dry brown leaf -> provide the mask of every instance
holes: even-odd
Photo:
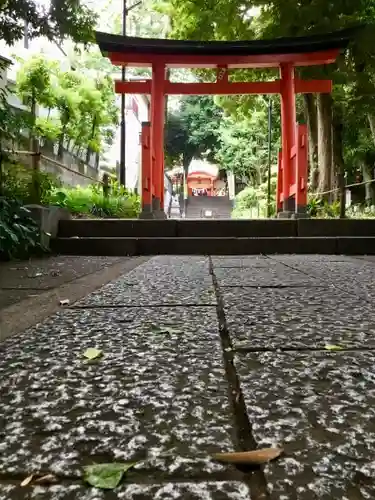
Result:
[[[229,463],[234,464],[241,464],[258,465],[266,463],[279,457],[282,453],[284,449],[278,448],[263,448],[265,449],[252,450],[254,451],[240,452],[218,453],[212,455],[212,458],[221,462]]]
[[[21,487],[25,487],[30,484],[34,477],[34,474],[32,474],[30,475],[23,480],[20,485]]]
[[[52,484],[56,482],[57,482],[57,477],[52,474],[47,474],[35,480],[35,483],[42,484]]]

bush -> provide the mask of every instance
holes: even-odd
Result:
[[[36,252],[43,250],[40,244],[40,231],[38,226],[30,216],[30,211],[23,206],[22,203],[17,200],[0,196],[0,260],[8,260],[14,258],[25,258]]]
[[[50,204],[66,208],[73,214],[80,214],[91,215],[95,217],[135,218],[139,215],[140,207],[140,199],[137,195],[129,193],[122,187],[114,186],[114,188],[106,198],[103,194],[101,186],[92,185],[84,188],[83,187],[56,189],[52,194],[50,198]]]
[[[24,204],[28,204],[32,202],[31,196],[32,190],[32,169],[15,163],[8,163],[3,166],[2,177],[2,195],[6,197],[19,200]],[[38,178],[40,186],[41,199],[40,201],[42,205],[48,205],[52,191],[61,185],[58,179],[50,174],[43,172],[38,172]]]
[[[268,184],[265,182],[256,187],[248,186],[239,193],[237,195],[235,199],[235,206],[232,212],[232,218],[237,219],[266,218],[267,216],[267,200]],[[274,216],[276,212],[275,201],[276,186],[277,178],[274,173],[271,178],[271,196],[270,215]]]

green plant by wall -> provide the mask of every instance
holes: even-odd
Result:
[[[101,185],[94,185],[83,188],[83,187],[56,189],[52,194],[50,198],[50,204],[66,208],[73,214],[78,215],[90,215],[94,217],[134,218],[138,217],[140,210],[140,200],[139,196],[128,192],[121,186],[115,184],[113,190],[111,190],[108,196],[104,196]]]
[[[19,164],[9,162],[4,165],[2,175],[2,194],[3,196],[19,200],[24,204],[30,204],[32,201],[31,188],[33,180],[32,170]],[[52,191],[61,185],[58,179],[54,175],[39,171],[37,174],[40,191],[41,199],[40,201],[42,205],[48,205],[51,197]]]
[[[26,258],[33,254],[43,250],[40,244],[40,231],[37,225],[30,216],[30,211],[24,207],[20,201],[0,196],[0,260],[9,260],[13,258]]]

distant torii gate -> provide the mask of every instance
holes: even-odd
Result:
[[[103,55],[116,65],[152,68],[152,80],[115,82],[116,93],[151,94],[151,115],[149,123],[144,124],[142,136],[143,153],[142,168],[142,216],[147,217],[159,216],[163,208],[165,95],[228,95],[251,94],[281,94],[282,149],[279,158],[277,200],[278,210],[285,216],[289,216],[294,212],[304,212],[307,201],[307,136],[305,126],[296,126],[295,94],[300,93],[331,93],[333,83],[328,80],[318,80],[306,81],[295,78],[295,67],[329,64],[334,63],[340,52],[347,47],[354,34],[353,28],[324,35],[269,40],[230,42],[206,42],[150,39],[120,36],[97,32],[96,39]],[[167,78],[168,68],[214,68],[217,72],[216,83],[172,83]],[[266,82],[230,82],[229,70],[242,68],[279,68],[280,79]]]

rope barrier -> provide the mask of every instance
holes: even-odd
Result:
[[[345,185],[344,189],[349,189],[347,188],[355,187],[367,184],[371,184],[371,183],[375,182],[375,179],[371,179],[371,180],[358,183],[348,184],[350,185]],[[341,190],[341,188],[335,188],[331,190],[318,193],[310,193],[310,196],[314,196],[318,197]]]

